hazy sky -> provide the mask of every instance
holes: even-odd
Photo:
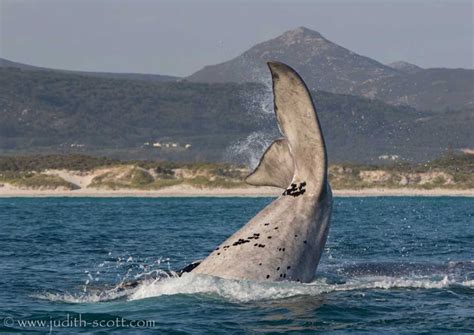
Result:
[[[188,75],[206,65],[225,61],[238,55],[256,43],[275,37],[287,30],[302,26],[318,31],[330,40],[360,54],[368,56],[384,63],[400,60],[405,60],[424,67],[456,67],[473,68],[474,45],[473,1],[366,1],[256,1],[209,1],[81,0],[32,1],[14,0],[0,0],[0,57],[16,61],[40,66],[78,70],[120,72],[133,72],[167,74],[183,76]]]

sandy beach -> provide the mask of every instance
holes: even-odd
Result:
[[[177,185],[156,190],[121,189],[115,190],[84,188],[76,190],[44,190],[22,189],[6,186],[0,188],[0,197],[275,197],[281,194],[281,190],[273,187],[254,187],[232,188],[216,188],[210,189],[200,188],[196,188],[186,185]],[[474,189],[463,190],[449,189],[436,189],[426,190],[405,188],[401,189],[371,188],[370,189],[352,190],[332,190],[335,197],[364,197],[387,196],[453,196],[474,197]]]

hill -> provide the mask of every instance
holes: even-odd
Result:
[[[330,41],[317,32],[302,27],[286,32],[280,36],[256,45],[232,60],[219,64],[207,66],[189,76],[187,80],[197,82],[265,82],[268,77],[265,63],[270,60],[282,61],[295,68],[304,78],[309,87],[314,90],[320,90],[336,93],[357,95],[372,99],[377,99],[395,105],[409,105],[416,108],[443,111],[449,109],[474,108],[474,70],[462,69],[423,69],[407,62],[399,62],[387,66],[368,57],[362,56]]]
[[[108,78],[117,79],[123,79],[138,80],[150,82],[163,82],[176,81],[180,79],[179,77],[164,75],[151,74],[129,73],[119,73],[99,72],[77,71],[55,69],[40,67],[35,66],[11,61],[6,59],[0,58],[0,68],[13,68],[30,71],[51,71],[69,74],[73,74],[92,77]]]
[[[245,133],[257,130],[257,126],[240,116],[242,105],[239,101],[244,94],[245,85],[234,84],[218,85],[179,83],[162,83],[89,77],[54,71],[27,71],[11,68],[0,68],[0,148],[9,152],[23,151],[28,152],[37,150],[51,152],[83,151],[132,156],[136,153],[137,157],[163,155],[170,159],[220,159],[225,145],[241,137]],[[144,142],[192,143],[191,157],[183,150],[165,149],[158,151],[144,146]]]
[[[409,105],[419,109],[429,109],[441,111],[453,109],[474,108],[474,71],[471,70],[459,69],[432,68],[423,70],[407,72],[405,75],[373,80],[358,86],[357,91],[360,95],[371,98],[381,100],[394,105]]]
[[[132,159],[138,158],[195,161],[228,161],[253,164],[270,142],[279,136],[271,107],[271,93],[264,85],[231,83],[211,84],[180,82],[161,83],[89,77],[54,71],[32,71],[13,68],[0,68],[0,154],[33,153],[87,153]],[[474,148],[471,130],[474,123],[472,110],[433,113],[420,111],[407,107],[395,107],[381,102],[358,97],[317,91],[313,93],[324,130],[331,162],[376,162],[381,157],[396,155],[401,159],[422,161],[438,156],[450,148]],[[159,141],[160,146],[152,146]]]

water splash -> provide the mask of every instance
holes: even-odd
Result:
[[[243,164],[252,169],[256,167],[263,153],[272,142],[276,138],[280,137],[276,127],[273,103],[273,99],[271,77],[268,70],[264,67],[250,66],[252,70],[251,75],[251,81],[260,83],[262,85],[251,89],[243,91],[240,100],[244,109],[245,117],[249,118],[249,123],[256,125],[260,130],[251,133],[244,138],[233,143],[225,150],[225,160],[239,164]]]
[[[119,299],[136,300],[169,295],[188,294],[203,294],[222,298],[234,302],[247,302],[283,299],[301,295],[312,296],[317,296],[334,292],[353,291],[404,289],[444,289],[458,287],[474,289],[474,280],[458,281],[448,276],[437,278],[418,277],[406,278],[386,277],[382,276],[374,277],[363,277],[351,279],[342,284],[332,283],[326,278],[319,278],[308,284],[288,282],[268,283],[225,279],[198,274],[189,273],[179,277],[170,276],[142,282],[137,288],[121,290],[113,289],[101,291],[94,291],[87,294],[55,293],[46,293],[34,296],[38,298],[53,301],[59,301],[71,303],[90,303],[101,302]]]
[[[264,132],[255,132],[249,135],[245,139],[238,141],[230,146],[227,150],[229,156],[229,160],[238,162],[245,165],[250,169],[254,169],[258,164],[262,155],[275,138],[272,134]]]
[[[118,299],[135,300],[169,295],[186,294],[202,294],[212,297],[222,298],[235,302],[248,302],[283,299],[301,295],[312,296],[317,296],[334,292],[403,289],[450,289],[458,287],[465,289],[474,289],[474,284],[472,268],[472,261],[462,263],[464,270],[460,273],[458,268],[455,272],[449,271],[436,272],[423,275],[408,274],[404,275],[366,275],[350,277],[337,277],[337,269],[331,273],[323,273],[310,283],[306,284],[291,282],[259,282],[243,280],[231,280],[199,274],[186,273],[179,277],[174,274],[157,269],[155,273],[145,272],[133,277],[141,282],[135,286],[124,286],[125,280],[110,288],[101,289],[91,289],[86,292],[72,293],[46,293],[36,296],[36,298],[73,303],[92,303]]]
[[[84,271],[84,277],[83,284],[78,287],[78,289],[72,292],[46,292],[34,295],[36,298],[54,301],[61,301],[71,303],[99,302],[113,300],[127,297],[136,290],[137,285],[130,285],[130,283],[135,283],[148,284],[164,278],[171,278],[177,276],[170,268],[170,259],[165,257],[161,257],[154,259],[135,257],[128,254],[114,257],[111,252],[106,260],[92,266],[92,268]]]

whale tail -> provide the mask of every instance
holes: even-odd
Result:
[[[323,136],[311,95],[305,83],[295,70],[287,65],[277,62],[269,62],[268,65],[272,75],[274,102],[274,109],[279,128],[284,137],[274,141],[264,153],[258,166],[245,180],[249,184],[257,186],[273,186],[286,189],[291,186],[304,184],[308,194],[318,195],[325,186],[327,181],[327,154]]]

